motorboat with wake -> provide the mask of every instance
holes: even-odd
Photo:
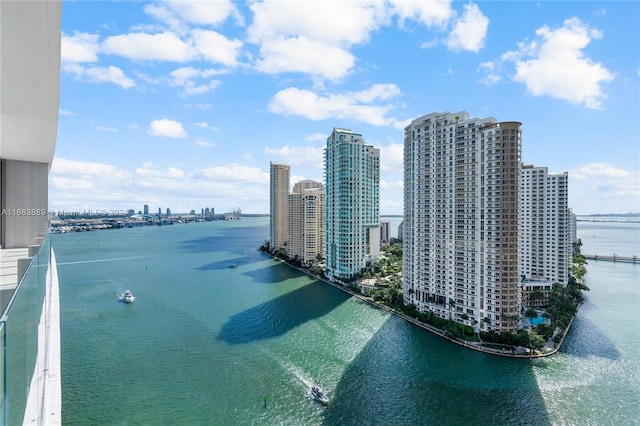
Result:
[[[135,299],[135,298],[131,292],[131,291],[127,289],[123,294],[122,296],[122,300],[126,303],[132,303]]]
[[[314,386],[311,387],[310,392],[309,391],[311,397],[320,402],[323,404],[327,404],[329,403],[329,399],[328,398],[324,392],[320,387],[314,385]]]

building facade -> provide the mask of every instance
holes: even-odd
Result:
[[[521,122],[499,122],[494,118],[470,118],[469,112],[463,111],[456,113],[433,113],[416,118],[404,130],[403,296],[405,304],[414,304],[418,310],[472,326],[477,330],[517,331],[521,306],[521,288],[518,247],[519,187],[521,163]]]
[[[566,284],[569,278],[572,246],[571,245],[571,218],[568,206],[568,173],[549,174],[546,167],[535,167],[531,165],[523,165],[521,174],[520,203],[520,219],[519,246],[523,284],[523,304],[524,308],[546,306],[554,283]]]
[[[380,236],[381,246],[385,246],[389,244],[391,239],[390,234],[390,225],[389,221],[381,221],[380,224]]]
[[[531,165],[522,166],[520,199],[521,197],[520,244],[521,271],[525,279],[545,279],[555,283],[566,284],[569,276],[569,268],[571,257],[570,222],[568,203],[568,173],[554,174],[549,174],[546,167],[535,167]]]
[[[48,176],[55,152],[59,110],[62,1],[0,1],[0,262],[0,335],[2,339],[0,402],[0,424],[36,424],[61,425],[60,317],[58,281],[55,259],[49,235]]]
[[[288,228],[287,229],[288,216],[288,197],[290,186],[290,166],[282,163],[270,162],[270,247],[274,252],[286,247]]]
[[[368,261],[379,258],[380,250],[379,199],[379,149],[366,144],[362,136],[347,129],[334,128],[327,140],[325,153],[326,213],[326,274],[330,279],[342,282],[353,281],[365,267]]]
[[[288,214],[288,233],[287,254],[290,259],[298,260],[308,267],[319,255],[323,257],[325,253],[325,192],[322,183],[311,180],[303,180],[295,184],[288,198],[289,207]]]
[[[46,234],[48,225],[48,175],[52,162],[56,144],[59,104],[61,2],[26,2],[8,1],[0,4],[1,18],[0,34],[2,42],[0,69],[0,210],[0,248],[9,249],[26,247],[39,244],[42,240],[42,232]]]

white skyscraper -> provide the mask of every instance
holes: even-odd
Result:
[[[518,199],[521,162],[521,122],[499,122],[494,118],[470,118],[469,113],[464,111],[456,113],[433,113],[415,119],[405,128],[404,155],[403,294],[405,304],[415,304],[418,310],[470,325],[479,330],[517,331],[521,306],[521,288],[518,258]]]
[[[567,172],[560,174],[549,174],[546,167],[535,167],[531,165],[523,165],[521,175],[520,204],[520,245],[521,272],[526,280],[546,281],[551,285],[555,283],[567,284],[569,274],[569,267],[571,259],[570,222],[568,203],[568,176]]]
[[[285,247],[287,239],[288,205],[288,197],[290,185],[290,166],[286,164],[271,162],[270,165],[270,248],[275,251]]]
[[[306,265],[313,261],[318,255],[325,256],[325,192],[322,183],[311,180],[303,180],[295,184],[293,190],[289,195],[288,234],[287,254],[290,259],[297,259]]]
[[[378,259],[380,252],[379,196],[379,150],[370,145],[366,145],[362,136],[347,129],[334,128],[327,142],[325,154],[326,210],[326,274],[330,279],[345,282],[355,279],[365,266],[368,260]]]

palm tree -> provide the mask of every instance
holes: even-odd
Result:
[[[531,321],[532,319],[537,317],[538,315],[537,311],[534,308],[530,307],[525,311],[525,315],[529,320],[529,322],[532,326]]]
[[[453,319],[452,318],[452,311],[456,304],[455,302],[456,301],[451,298],[449,298],[449,301],[448,301],[450,309],[449,312],[449,320]]]

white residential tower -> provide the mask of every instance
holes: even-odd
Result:
[[[470,118],[469,113],[464,111],[456,113],[432,113],[413,120],[404,130],[404,165],[403,292],[405,304],[415,304],[418,310],[470,325],[477,330],[517,331],[521,306],[521,290],[518,246],[519,186],[521,162],[521,122],[499,122],[494,118]]]

